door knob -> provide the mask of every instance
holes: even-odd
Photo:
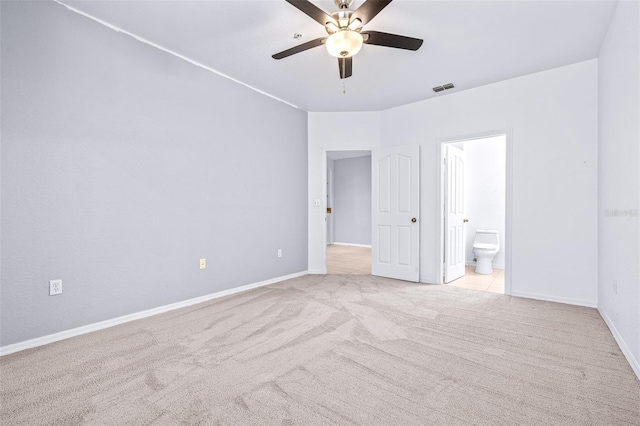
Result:
[[[414,223],[418,220],[416,218],[412,218],[411,221],[412,222]]]
[[[468,223],[469,221],[469,219],[463,219],[464,224],[465,223]]]

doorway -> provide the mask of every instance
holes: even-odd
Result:
[[[510,154],[511,150],[510,133],[496,133],[455,140],[443,141],[441,145],[441,222],[442,226],[440,250],[441,258],[439,262],[443,284],[491,292],[510,294],[510,208]]]
[[[348,151],[326,151],[326,241],[326,268],[327,274],[348,274],[371,275],[371,150],[350,150]]]

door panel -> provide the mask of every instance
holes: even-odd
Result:
[[[411,145],[372,150],[372,228],[372,275],[419,282],[419,234],[420,230],[419,215],[419,145]]]
[[[391,209],[391,187],[390,183],[391,163],[391,157],[385,157],[377,160],[378,167],[377,169],[379,174],[378,179],[378,190],[372,193],[378,193],[378,211],[381,213],[389,213]]]
[[[464,220],[465,214],[465,205],[464,182],[465,160],[464,151],[451,145],[445,145],[446,152],[445,163],[445,188],[444,192],[445,198],[445,259],[444,282],[448,283],[465,275],[465,236],[466,228]]]
[[[411,209],[411,158],[403,155],[398,155],[397,160],[397,177],[398,185],[397,183],[398,192],[397,211],[403,213],[410,213]]]
[[[377,259],[378,263],[388,265],[391,261],[390,251],[391,253],[391,227],[389,226],[380,225],[378,228],[378,248],[377,252],[378,256],[371,256],[375,259]]]
[[[404,266],[410,266],[411,252],[410,254],[411,240],[411,228],[408,226],[398,226],[398,264]]]

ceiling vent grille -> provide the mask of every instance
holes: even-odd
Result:
[[[455,87],[453,83],[448,83],[441,86],[437,86],[432,88],[434,92],[439,93],[437,92],[441,92],[445,90],[451,89]]]

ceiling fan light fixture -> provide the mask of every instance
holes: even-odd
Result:
[[[362,47],[363,41],[362,35],[358,32],[347,29],[343,29],[330,35],[327,39],[325,44],[328,52],[332,56],[340,58],[350,57],[358,53]]]

